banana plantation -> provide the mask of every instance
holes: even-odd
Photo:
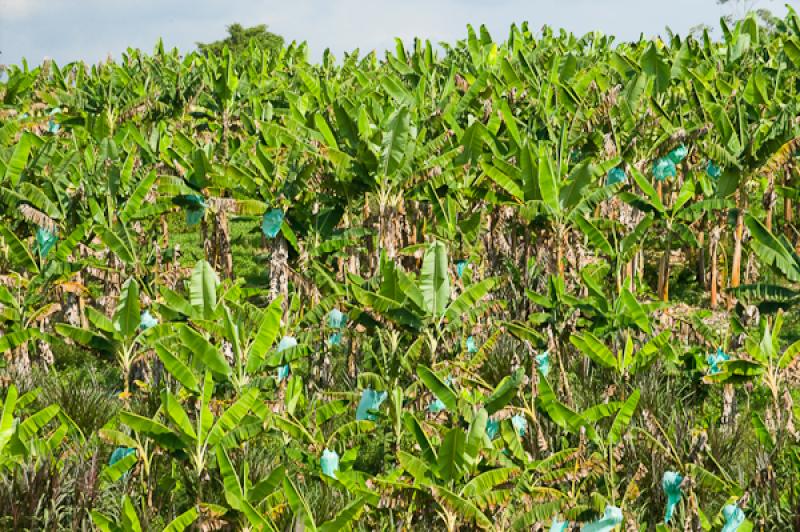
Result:
[[[8,66],[0,85],[0,528],[6,530],[348,530],[800,531],[800,188],[800,16],[791,11],[768,26],[753,16],[693,35],[622,42],[607,36],[513,26],[501,41],[472,26],[457,43],[401,42],[384,55],[354,53],[312,61],[305,44],[212,53],[130,49],[114,62]]]

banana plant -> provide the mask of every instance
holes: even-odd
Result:
[[[358,302],[391,320],[401,325],[420,330],[426,325],[431,325],[435,337],[440,338],[448,325],[459,324],[463,316],[471,316],[479,302],[486,296],[497,283],[496,278],[488,278],[467,287],[454,300],[451,296],[452,285],[449,272],[447,249],[443,242],[435,241],[426,247],[421,271],[418,280],[404,272],[393,262],[384,259],[380,274],[380,283],[376,292],[355,284],[351,287],[354,296]]]
[[[91,518],[94,525],[103,532],[141,532],[147,529],[143,527],[135,508],[129,496],[125,495],[123,498],[122,506],[119,518],[116,519],[100,512],[96,510],[91,511]],[[191,526],[198,518],[201,515],[197,508],[190,508],[168,523],[162,532],[182,532]]]
[[[414,437],[422,453],[417,455],[401,450],[397,452],[397,459],[403,470],[413,481],[408,488],[426,493],[436,504],[436,510],[448,531],[457,530],[468,523],[483,529],[492,528],[492,522],[486,513],[490,506],[511,497],[509,486],[513,484],[513,478],[520,472],[517,466],[502,466],[496,458],[485,458],[484,455],[494,449],[486,432],[488,414],[486,409],[475,410],[467,430],[457,426],[448,429],[444,432],[438,449],[430,440],[414,415],[408,412],[404,417],[405,426]]]
[[[800,281],[800,257],[788,239],[783,235],[776,235],[767,229],[764,224],[751,214],[746,214],[744,221],[745,225],[753,237],[750,243],[753,252],[760,258],[762,263],[769,267],[783,278],[783,284],[772,281],[763,281],[753,284],[742,285],[730,291],[746,303],[758,305],[760,312],[773,313],[777,311],[790,309],[800,303],[800,292],[795,288],[795,284]]]
[[[243,390],[267,366],[273,368],[286,364],[302,356],[304,352],[302,346],[290,349],[281,354],[269,352],[280,333],[283,302],[281,297],[274,300],[262,311],[258,311],[257,325],[251,329],[242,324],[238,316],[247,314],[251,309],[240,305],[238,296],[240,292],[236,285],[221,292],[216,273],[207,261],[199,261],[193,270],[188,286],[188,299],[174,291],[165,288],[161,289],[162,302],[158,306],[161,314],[171,320],[171,326],[178,340],[177,347],[166,340],[172,336],[163,335],[153,340],[159,342],[155,351],[171,374],[189,390],[199,394],[196,376],[192,375],[191,366],[199,369],[209,368],[216,377],[230,380],[237,390]],[[230,349],[230,360],[222,353],[219,343]]]
[[[596,336],[590,332],[575,334],[570,337],[570,341],[578,350],[600,366],[606,368],[614,370],[618,375],[623,377],[629,374],[634,374],[646,368],[660,355],[667,359],[674,358],[674,353],[670,356],[671,349],[668,343],[672,333],[668,330],[662,332],[648,340],[637,349],[632,336],[629,332],[625,337],[624,347],[615,353],[610,349]]]
[[[211,371],[206,371],[198,401],[196,414],[183,406],[180,398],[168,390],[164,390],[161,395],[161,406],[155,417],[150,418],[128,411],[122,411],[119,421],[136,433],[148,437],[160,448],[176,457],[185,457],[190,467],[196,486],[197,503],[202,502],[204,480],[210,460],[214,455],[218,446],[229,446],[253,433],[249,431],[253,423],[259,425],[261,421],[254,421],[264,415],[262,405],[258,402],[259,392],[256,388],[248,388],[231,404],[217,415],[212,410],[212,401],[215,387]],[[252,420],[248,416],[252,411],[255,416]]]
[[[130,376],[132,367],[145,350],[148,336],[157,336],[160,330],[142,327],[142,318],[139,285],[135,278],[129,278],[122,287],[113,316],[109,318],[93,308],[88,308],[88,318],[95,330],[89,330],[66,324],[56,324],[56,331],[63,336],[80,344],[115,358],[122,370],[123,388],[122,396],[126,398],[130,395]]]
[[[643,195],[639,195],[629,192],[620,192],[619,197],[634,207],[653,216],[655,220],[662,222],[666,233],[665,246],[659,271],[657,293],[661,300],[668,301],[669,294],[670,258],[674,238],[686,239],[690,245],[696,245],[696,241],[684,218],[686,204],[696,196],[695,180],[686,178],[674,202],[668,208],[663,202],[657,191],[638,169],[632,166],[631,171],[633,178]]]
[[[59,418],[60,408],[56,403],[37,411],[23,419],[14,416],[16,411],[25,407],[35,400],[37,394],[35,390],[30,391],[20,396],[17,387],[12,384],[8,389],[5,397],[2,402],[2,415],[0,415],[0,470],[8,470],[32,457],[42,456],[47,457],[55,454],[69,432],[69,424],[60,421],[55,429],[47,430],[52,420]]]
[[[791,391],[788,383],[790,368],[800,354],[800,341],[795,342],[782,349],[780,337],[784,321],[784,313],[780,311],[772,318],[762,316],[757,333],[747,335],[744,347],[749,359],[738,358],[725,361],[721,363],[720,371],[704,377],[704,382],[722,384],[749,382],[761,385],[768,393],[770,404],[767,410],[767,429],[773,437],[784,432],[783,428],[793,425],[795,415],[794,411],[786,406],[787,396]]]

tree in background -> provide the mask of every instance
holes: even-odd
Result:
[[[729,6],[734,10],[729,16],[738,20],[744,18],[748,13],[753,12],[757,13],[758,16],[766,21],[773,17],[769,9],[756,9],[762,2],[759,0],[717,0],[717,4],[725,6]]]
[[[228,37],[211,43],[197,43],[199,49],[207,54],[220,54],[226,45],[233,53],[245,49],[252,40],[261,48],[266,49],[278,49],[282,47],[284,43],[283,37],[268,31],[266,25],[262,24],[246,28],[240,24],[236,23],[227,27]]]

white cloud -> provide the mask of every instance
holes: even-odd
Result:
[[[5,19],[17,19],[26,17],[33,13],[37,12],[43,6],[44,2],[43,0],[0,0],[0,20]]]

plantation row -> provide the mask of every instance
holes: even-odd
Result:
[[[553,530],[787,530],[800,527],[800,433],[796,428],[800,355],[797,152],[800,142],[800,19],[792,9],[785,19],[761,23],[753,16],[697,37],[619,43],[596,32],[580,37],[546,28],[536,35],[525,25],[512,27],[504,43],[470,27],[467,39],[435,49],[430,42],[397,43],[395,52],[309,62],[305,45],[189,53],[129,50],[118,62],[10,66],[0,87],[0,380],[0,525],[6,529],[195,530],[421,530],[504,529]]]

